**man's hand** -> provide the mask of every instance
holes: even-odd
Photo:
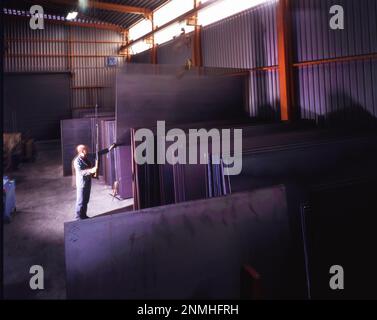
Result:
[[[89,171],[91,174],[95,174],[97,171],[97,167],[94,167],[88,170],[91,170]]]
[[[117,145],[115,144],[117,143],[113,143],[109,148],[109,151],[113,150]]]

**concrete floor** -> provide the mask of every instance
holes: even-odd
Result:
[[[64,236],[64,223],[73,219],[75,203],[75,190],[72,186],[72,177],[63,177],[62,172],[60,144],[55,142],[37,144],[38,154],[35,162],[22,164],[20,168],[11,175],[16,181],[16,202],[17,210],[9,224],[4,224],[4,298],[9,299],[62,299],[66,298],[65,281]],[[132,199],[120,201],[110,196],[111,188],[100,181],[93,180],[90,203],[88,209],[88,216],[93,217],[106,212],[122,208],[132,209]],[[32,276],[29,272],[31,265],[40,265],[44,267],[45,290],[30,290],[29,281]]]

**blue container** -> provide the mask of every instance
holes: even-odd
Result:
[[[15,180],[9,180],[8,177],[3,177],[3,217],[5,221],[10,221],[11,215],[16,209],[15,185]]]

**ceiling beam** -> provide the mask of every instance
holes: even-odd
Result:
[[[46,21],[47,23],[58,24],[88,28],[101,29],[110,30],[121,33],[125,31],[126,30],[117,25],[106,23],[91,23],[72,21],[47,19]],[[4,19],[26,19],[30,20],[30,17],[26,16],[21,16],[4,14]]]
[[[152,13],[151,9],[141,7],[137,7],[133,6],[117,4],[105,2],[101,2],[92,0],[88,0],[87,2],[87,6],[88,8],[92,8],[104,10],[117,12],[120,13],[127,13],[143,15],[148,18]],[[78,5],[78,1],[66,0],[51,0],[51,2],[59,4],[70,5]]]
[[[117,25],[105,23],[89,23],[83,22],[69,21],[65,21],[64,24],[72,26],[75,26],[87,28],[99,29],[110,30],[115,31],[120,33],[125,30],[124,29]],[[49,20],[50,22],[55,20]]]

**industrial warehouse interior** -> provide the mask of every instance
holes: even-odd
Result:
[[[297,300],[377,300],[377,262],[377,0],[204,0],[3,0],[1,10],[2,40],[3,174],[2,265],[3,299],[8,300],[182,300],[186,301]],[[225,315],[229,310],[218,305],[210,309],[189,310]],[[146,307],[137,314],[155,314]]]

